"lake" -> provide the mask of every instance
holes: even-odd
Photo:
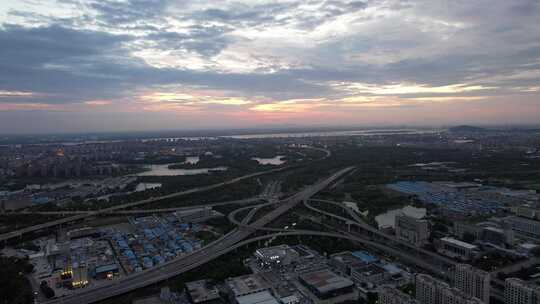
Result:
[[[425,217],[427,212],[425,208],[418,208],[411,206],[406,206],[400,209],[390,210],[382,214],[380,214],[375,217],[375,221],[377,222],[379,228],[381,227],[388,226],[395,227],[395,216],[401,213],[405,214],[405,215],[420,219],[421,218]]]
[[[252,158],[252,160],[256,160],[260,165],[280,165],[286,162],[287,161],[283,160],[284,156],[280,155],[279,155],[272,158],[260,158],[256,157]]]
[[[207,174],[211,171],[225,171],[229,168],[223,166],[212,168],[183,169],[170,169],[168,166],[172,164],[162,164],[158,165],[145,165],[142,167],[148,170],[137,174],[137,176],[173,176],[190,175]]]

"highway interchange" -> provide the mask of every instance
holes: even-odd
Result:
[[[339,238],[361,243],[365,246],[379,250],[417,267],[424,269],[437,276],[442,277],[446,276],[449,267],[453,266],[455,262],[432,252],[414,246],[383,233],[366,223],[351,209],[338,202],[310,199],[313,195],[332,184],[337,182],[347,174],[353,171],[355,167],[347,167],[283,200],[278,200],[269,195],[263,195],[243,200],[203,204],[198,206],[216,206],[232,204],[246,204],[246,207],[239,208],[228,214],[229,221],[237,227],[217,240],[192,253],[157,266],[116,280],[111,284],[85,288],[70,295],[45,301],[44,304],[71,304],[92,303],[127,293],[171,278],[193,269],[233,250],[251,243],[280,236],[315,236]],[[65,212],[61,215],[72,215],[65,218],[0,235],[0,242],[15,238],[24,234],[102,214],[122,214],[168,212],[185,209],[186,207],[140,210],[122,210],[158,201],[211,190],[248,179],[271,173],[282,171],[292,167],[282,167],[276,169],[244,175],[221,183],[205,186],[99,210],[69,213]],[[301,203],[313,215],[306,217],[328,231],[293,230],[265,227]],[[349,217],[345,217],[330,213],[313,206],[313,202],[330,204],[342,207]],[[253,221],[254,216],[267,206],[274,206],[272,210]],[[240,221],[236,218],[242,211],[248,211]],[[493,295],[500,297],[500,290],[494,290]],[[327,158],[331,152],[324,150]],[[258,235],[252,237],[257,231]],[[263,201],[267,202],[255,204]]]
[[[0,234],[0,244],[5,242],[22,236],[26,234],[78,221],[90,217],[105,214],[115,213],[124,209],[133,208],[167,199],[170,199],[197,193],[205,192],[253,178],[269,174],[281,172],[305,165],[305,164],[286,166],[264,171],[249,174],[238,177],[222,182],[210,185],[198,187],[165,195],[150,198],[134,202],[122,204],[107,208],[82,213],[78,213],[74,215],[56,220],[28,227],[2,234]],[[302,148],[324,152],[326,155],[314,161],[322,160],[329,157],[331,155],[331,151],[321,148],[305,146]],[[68,211],[60,211],[60,215],[64,214],[69,215]],[[230,204],[231,202],[225,202]]]
[[[195,251],[189,255],[165,263],[136,274],[130,275],[116,281],[112,284],[93,288],[87,288],[68,296],[53,299],[43,303],[50,304],[54,304],[58,303],[69,304],[91,303],[126,293],[133,290],[156,283],[181,274],[220,256],[238,247],[242,246],[242,241],[259,229],[263,227],[279,217],[303,201],[309,198],[329,185],[353,169],[353,167],[348,167],[335,173],[329,177],[313,185],[306,188],[292,196],[280,201],[279,206],[275,209],[255,221],[247,227],[241,227],[234,229],[222,237],[199,250]],[[245,240],[249,243],[255,240]]]

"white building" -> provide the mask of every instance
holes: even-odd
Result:
[[[457,288],[465,293],[466,295],[480,299],[485,303],[489,303],[490,279],[490,273],[473,267],[467,264],[457,264],[453,270],[452,277],[453,285]]]
[[[452,258],[458,258],[465,261],[469,260],[475,257],[478,252],[478,246],[468,243],[449,237],[440,238],[437,247],[437,251],[442,254]]]
[[[540,303],[540,289],[537,287],[517,278],[509,278],[505,280],[504,299],[505,304],[535,304]]]
[[[226,279],[225,283],[229,293],[231,299],[236,301],[236,298],[248,295],[270,290],[270,286],[266,280],[261,276],[257,274],[250,274]]]
[[[515,231],[516,236],[523,238],[535,240],[540,240],[540,221],[514,216],[510,216],[503,219],[504,222],[510,225],[511,229]]]
[[[250,294],[242,296],[236,298],[236,303],[239,304],[280,304],[278,301],[269,291],[265,290],[260,292]]]
[[[450,285],[444,282],[425,274],[417,274],[415,278],[416,286],[416,298],[419,303],[424,304],[484,304],[480,299],[469,296],[462,291],[456,288],[450,287]]]
[[[395,216],[395,229],[396,237],[399,239],[415,245],[416,246],[420,247],[424,245],[428,242],[429,234],[429,228],[428,221],[424,219],[419,219],[405,215],[406,214],[401,214]]]
[[[298,260],[299,258],[299,253],[288,245],[279,245],[277,246],[263,248],[256,250],[254,255],[260,262],[266,265],[279,264],[284,265],[288,265]]]
[[[480,299],[468,296],[458,289],[456,288],[445,288],[441,290],[441,303],[439,304],[484,304]]]
[[[416,294],[416,299],[422,304],[438,304],[442,303],[442,295],[441,290],[446,288],[450,288],[449,284],[442,281],[436,279],[426,274],[418,274],[415,276]]]

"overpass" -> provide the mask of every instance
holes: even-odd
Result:
[[[256,202],[265,200],[267,198],[257,196],[255,197],[238,200],[219,202],[213,202],[195,205],[175,207],[165,208],[144,209],[128,210],[120,210],[108,212],[101,212],[101,214],[107,215],[111,214],[118,215],[143,214],[144,213],[163,213],[186,210],[203,207],[212,207],[235,204],[250,204]],[[96,211],[89,210],[85,211],[81,210],[77,211],[69,211],[29,211],[11,212],[7,214],[12,215],[73,215],[90,214]]]
[[[304,202],[304,206],[310,210],[326,217],[334,219],[341,223],[345,224],[347,227],[347,232],[352,234],[359,233],[363,233],[367,235],[371,238],[377,238],[385,242],[394,246],[398,246],[402,249],[415,252],[425,258],[432,259],[443,266],[448,267],[454,266],[457,263],[453,260],[422,248],[398,239],[395,236],[384,233],[366,223],[351,209],[338,202],[324,200],[312,199]],[[330,213],[312,206],[310,203],[311,201],[325,203],[340,207],[346,211],[354,220]]]
[[[200,249],[184,257],[172,260],[152,268],[122,278],[109,285],[83,289],[78,292],[68,296],[53,299],[43,303],[50,304],[72,304],[91,303],[115,296],[171,278],[194,268],[237,248],[246,244],[242,242],[245,239],[259,228],[263,227],[296,206],[297,204],[313,195],[323,189],[346,173],[352,170],[354,167],[348,167],[337,172],[314,185],[310,186],[281,202],[280,206],[252,223],[249,228],[244,227],[236,228],[219,239]]]
[[[210,185],[198,187],[165,195],[146,199],[134,202],[122,204],[111,207],[79,214],[56,220],[28,227],[2,234],[0,234],[0,243],[23,236],[23,235],[44,229],[55,227],[60,225],[78,221],[88,217],[104,214],[109,214],[120,210],[148,204],[162,200],[174,198],[207,191],[216,189],[228,185],[252,178],[265,175],[284,171],[303,166],[307,164],[297,164],[249,174],[234,178],[230,180]],[[305,148],[325,152],[326,155],[314,161],[323,160],[331,155],[331,151],[321,148],[306,146]]]

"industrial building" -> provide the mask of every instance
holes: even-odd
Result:
[[[281,245],[272,247],[263,248],[256,250],[254,256],[259,260],[262,265],[288,265],[298,260],[300,256],[298,252],[293,248],[287,245]]]
[[[351,268],[351,277],[353,281],[357,284],[361,285],[376,286],[385,282],[388,277],[388,273],[380,266],[376,264],[371,264],[369,265],[356,265]]]
[[[459,218],[471,216],[496,214],[503,209],[504,205],[499,198],[505,196],[501,194],[494,197],[493,189],[478,184],[472,183],[434,182],[433,183],[421,181],[417,182],[405,181],[402,181],[387,185],[387,188],[404,194],[417,196],[419,200],[426,204],[433,204],[439,207],[446,215]]]
[[[333,304],[358,299],[358,292],[353,283],[350,279],[340,276],[329,270],[321,270],[300,275],[298,278],[299,282],[313,295],[312,300],[317,304]]]
[[[503,223],[507,223],[516,234],[516,236],[521,238],[528,239],[536,241],[540,240],[540,221],[535,220],[516,216],[510,216],[502,219]]]
[[[336,253],[331,255],[328,263],[338,272],[343,275],[350,276],[351,274],[351,268],[357,265],[366,265],[363,261],[359,259],[350,252],[348,251],[344,252]]]
[[[375,257],[364,251],[356,251],[352,252],[348,251],[337,253],[331,255],[328,263],[332,266],[339,272],[348,276],[352,275],[351,274],[351,268],[355,266],[364,266],[370,264],[375,263],[379,261],[379,259]]]
[[[510,225],[505,223],[485,222],[474,225],[467,223],[458,221],[453,223],[453,229],[454,235],[461,239],[463,239],[468,236],[472,236],[475,241],[491,244],[502,247],[512,247],[515,243],[515,232],[511,229]]]
[[[250,274],[247,275],[231,278],[226,279],[225,283],[230,295],[231,299],[235,299],[239,297],[264,291],[268,291],[270,289],[270,285],[264,279],[261,275],[257,274]]]
[[[401,285],[407,283],[408,277],[403,276],[404,272],[400,268],[393,264],[382,261],[376,257],[364,251],[356,251],[352,252],[346,251],[331,255],[328,264],[337,272],[342,275],[349,277],[358,286],[362,287],[363,290],[367,290],[372,289],[382,284],[386,284]]]
[[[120,270],[117,264],[111,264],[107,265],[104,265],[96,267],[92,272],[92,276],[97,279],[110,279],[118,275]]]
[[[449,237],[445,237],[438,240],[435,244],[438,252],[442,254],[452,258],[457,258],[466,261],[473,259],[478,253],[478,246],[471,244]]]
[[[180,221],[175,214],[172,213],[161,217],[154,215],[141,217],[129,218],[129,221],[135,233],[128,233],[121,231],[115,231],[108,234],[114,249],[118,254],[121,265],[128,273],[141,271],[166,262],[175,258],[192,252],[202,247],[202,242],[194,234],[201,230],[201,225]]]
[[[219,304],[223,303],[218,290],[216,286],[211,284],[206,280],[199,280],[197,281],[189,282],[185,284],[186,294],[191,304]]]

